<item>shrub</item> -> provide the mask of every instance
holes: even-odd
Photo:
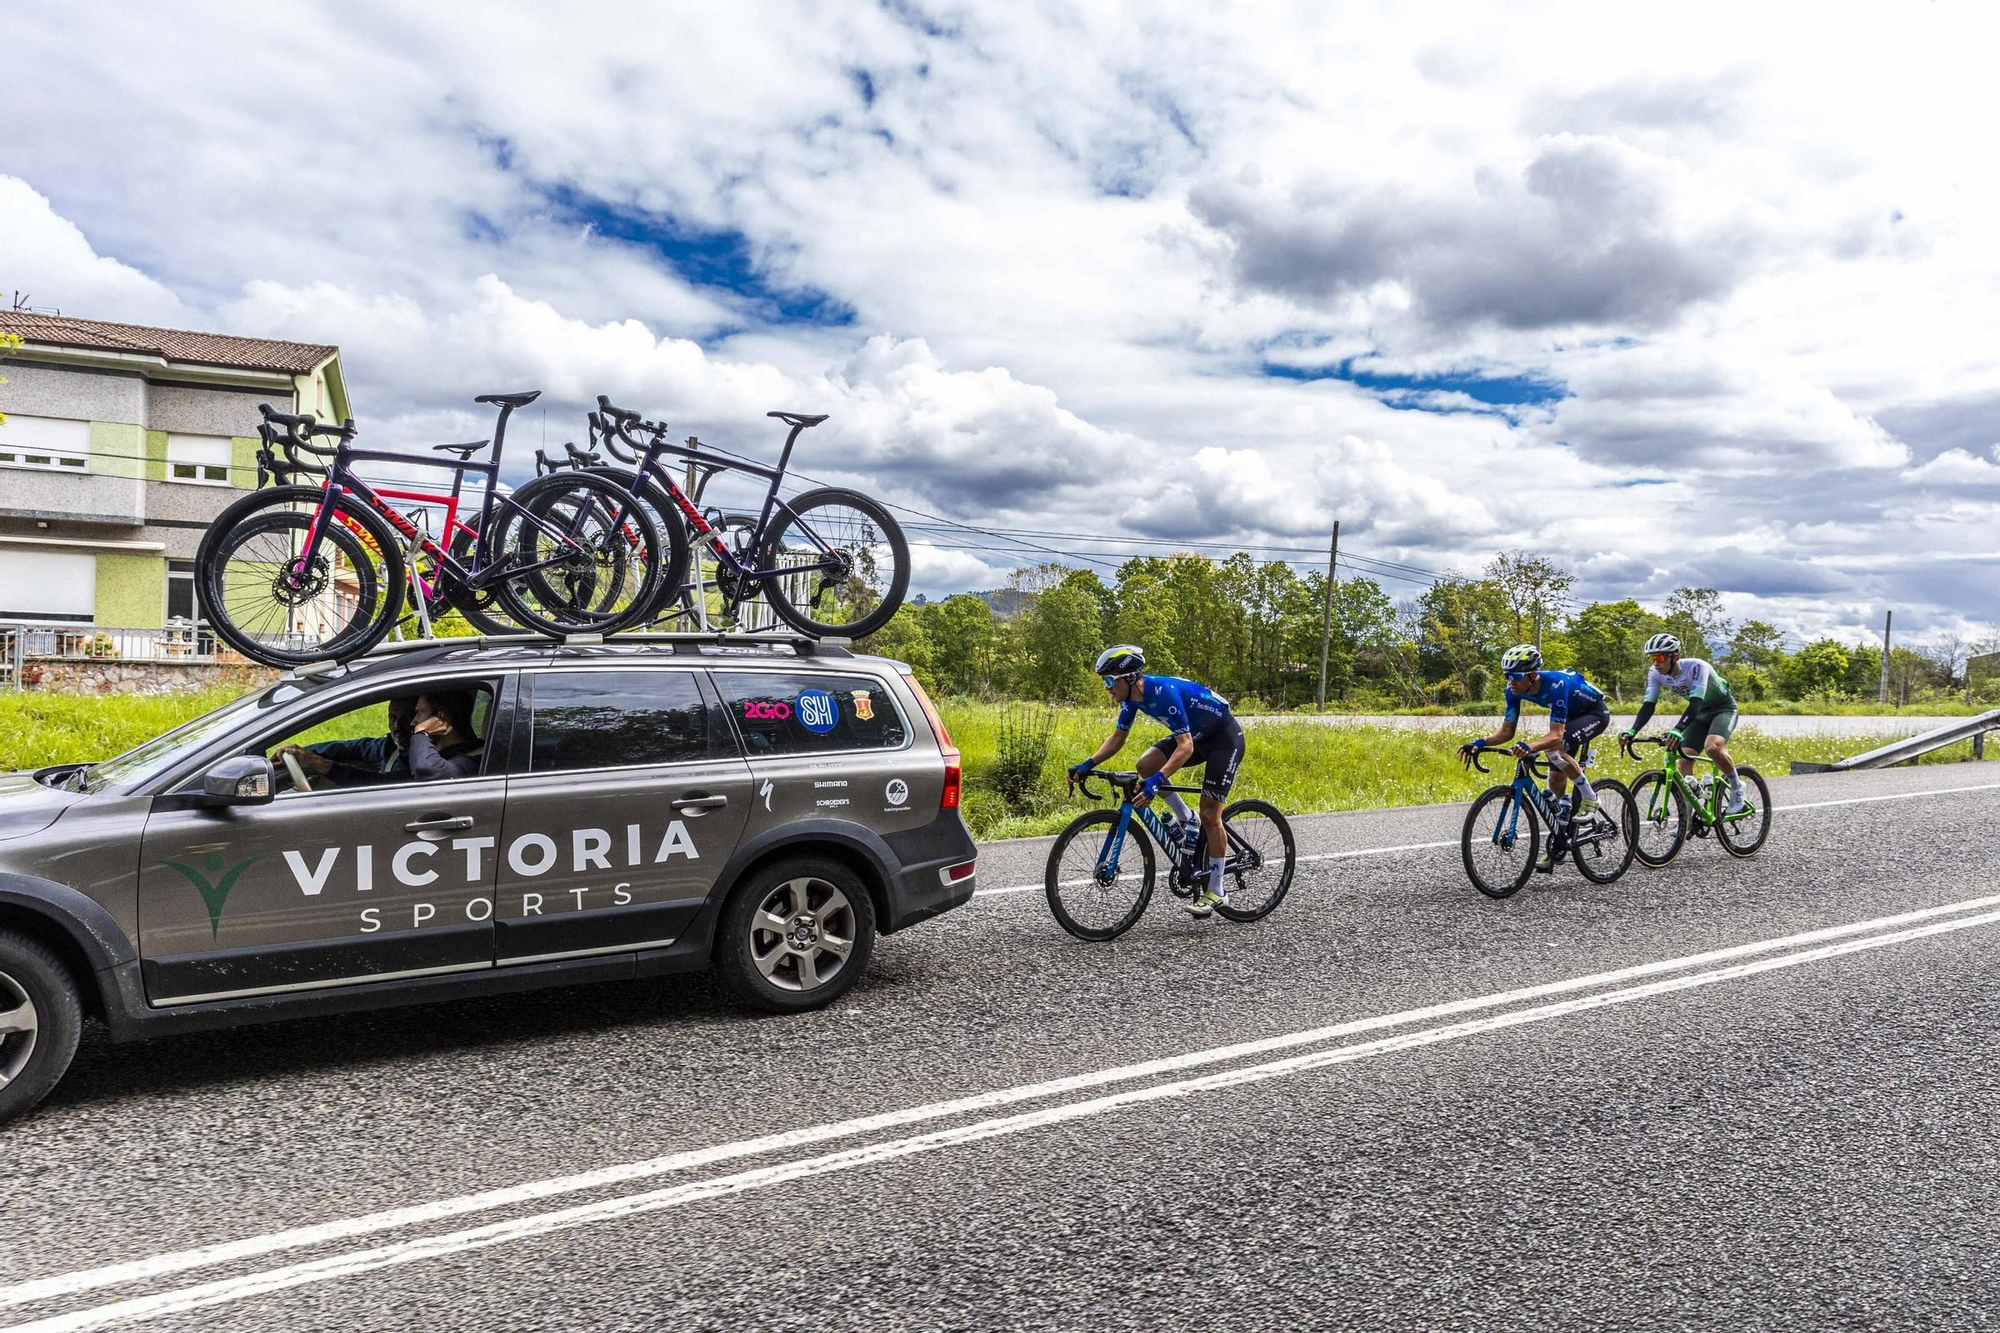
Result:
[[[989,781],[1011,811],[1020,812],[1032,809],[1042,792],[1042,776],[1048,762],[1055,717],[1053,708],[1017,708],[1003,718],[998,732],[995,758],[989,773]]]

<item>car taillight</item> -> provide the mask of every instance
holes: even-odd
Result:
[[[939,744],[945,764],[944,783],[940,801],[940,809],[956,809],[960,807],[962,780],[961,754],[952,742],[939,713],[918,680],[907,671],[901,676],[917,700]]]

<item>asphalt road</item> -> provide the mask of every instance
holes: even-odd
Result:
[[[1567,870],[1499,903],[1475,894],[1457,862],[1458,805],[1299,819],[1301,879],[1279,912],[1256,926],[1186,920],[1166,896],[1115,945],[1083,945],[1054,926],[1038,889],[1046,840],[987,845],[972,906],[882,942],[864,985],[829,1012],[782,1020],[741,1014],[703,977],[568,990],[111,1047],[94,1036],[45,1108],[0,1134],[0,1327],[291,1330],[1185,1328],[1979,1328],[2000,1324],[2000,964],[2000,764],[1779,779],[1772,842],[1747,863],[1698,841],[1672,866],[1595,889]]]

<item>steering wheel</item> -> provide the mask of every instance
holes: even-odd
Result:
[[[283,752],[280,757],[296,790],[307,792],[312,790],[307,775],[294,754],[289,752]]]

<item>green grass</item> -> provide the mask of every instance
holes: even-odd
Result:
[[[1258,722],[1234,793],[1268,799],[1290,814],[1464,800],[1512,773],[1503,759],[1488,759],[1491,777],[1465,771],[1452,753],[1460,736],[1393,727],[1331,726],[1308,722]],[[1039,783],[1022,804],[1012,809],[991,782],[1003,721],[1032,706],[950,701],[941,706],[951,735],[963,753],[967,777],[963,810],[976,835],[985,839],[1055,832],[1087,805],[1066,796],[1063,769],[1093,751],[1108,733],[1116,714],[1109,708],[1052,709],[1051,741]],[[231,699],[230,692],[174,696],[109,696],[30,693],[0,695],[0,772],[109,757]],[[1831,762],[1884,744],[1881,737],[1764,736],[1751,724],[1741,729],[1731,744],[1734,755],[1770,776],[1783,775],[1791,761]],[[1628,778],[1640,769],[1606,745],[1594,772]],[[1158,733],[1136,730],[1125,751],[1107,766],[1130,769]],[[1920,763],[1954,762],[1970,757],[1969,741],[1926,756]]]
[[[1467,771],[1456,761],[1455,746],[1464,736],[1396,727],[1342,726],[1266,720],[1250,729],[1250,745],[1232,795],[1267,799],[1288,813],[1308,813],[1466,800],[1494,783],[1512,780],[1512,766],[1497,756],[1486,760],[1491,776]],[[1056,709],[1050,751],[1036,796],[1022,808],[1010,809],[988,781],[1002,719],[1013,709],[1027,707],[950,701],[942,708],[948,728],[963,754],[968,779],[963,809],[977,837],[1029,836],[1057,831],[1088,805],[1080,798],[1067,798],[1064,768],[1092,752],[1109,732],[1115,715],[1110,709]],[[1792,760],[1828,763],[1885,744],[1883,737],[1767,737],[1748,724],[1732,739],[1731,754],[1769,776],[1785,775]],[[1642,766],[1618,757],[1614,742],[1601,745],[1593,773],[1630,779]],[[1130,769],[1159,732],[1136,729],[1126,749],[1105,767]],[[1970,741],[1923,757],[1924,764],[1969,759]]]

